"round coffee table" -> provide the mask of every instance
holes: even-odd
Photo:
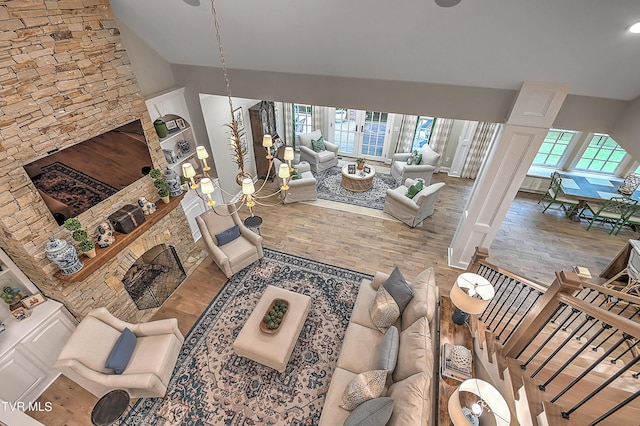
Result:
[[[357,170],[355,163],[349,163],[342,167],[342,180],[341,185],[346,189],[353,192],[363,192],[371,189],[373,185],[373,179],[375,175],[375,168],[366,166],[364,167],[370,171],[366,172],[363,170]],[[355,168],[355,173],[349,173],[350,166],[353,171]]]

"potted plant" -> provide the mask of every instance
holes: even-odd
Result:
[[[95,245],[93,241],[89,239],[88,233],[82,227],[80,221],[76,218],[69,218],[63,224],[64,228],[71,232],[72,232],[72,237],[78,244],[78,249],[89,257],[92,258],[96,256]]]
[[[158,169],[153,169],[149,172],[149,176],[154,179],[154,186],[157,190],[160,197],[164,203],[169,203],[169,192],[167,184],[163,177],[162,172]]]
[[[364,168],[365,160],[364,158],[357,158],[356,161],[358,170],[362,170]]]

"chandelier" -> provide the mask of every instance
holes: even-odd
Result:
[[[233,160],[237,164],[238,172],[235,178],[236,183],[242,187],[240,199],[235,200],[233,213],[237,212],[244,204],[248,207],[252,217],[255,204],[272,206],[280,203],[264,203],[262,200],[278,195],[282,192],[286,192],[289,188],[287,183],[293,169],[291,163],[294,158],[294,152],[292,147],[285,147],[284,154],[284,159],[288,163],[281,163],[277,172],[283,183],[278,189],[270,193],[263,195],[267,179],[266,177],[257,192],[254,185],[254,176],[245,169],[245,156],[248,152],[248,146],[243,140],[244,130],[240,130],[234,112],[230,87],[230,82],[227,71],[215,5],[215,0],[211,0],[211,12],[213,17],[222,70],[226,87],[226,94],[228,101],[231,121],[224,125],[229,128],[230,142],[230,148]],[[183,163],[182,170],[184,177],[190,181],[190,186],[211,208],[217,204],[211,196],[217,190],[236,198],[236,194],[232,194],[225,191],[208,175],[211,168],[207,163],[208,153],[204,146],[197,146],[196,154],[202,165],[202,173],[198,175],[192,163]],[[268,170],[266,176],[270,177],[274,164],[274,157],[272,153],[273,142],[271,135],[264,135],[262,145],[265,149],[268,162]],[[235,203],[239,203],[236,208]]]

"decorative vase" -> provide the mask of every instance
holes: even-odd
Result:
[[[187,154],[190,153],[191,149],[191,147],[189,141],[185,140],[180,140],[182,141],[178,141],[177,144],[180,150],[183,154]]]
[[[170,201],[170,197],[168,196],[164,197],[161,197],[161,200],[166,204],[168,204]]]
[[[82,269],[84,265],[82,261],[79,258],[75,247],[64,240],[52,238],[50,238],[45,248],[46,257],[59,268],[63,275],[70,275],[76,273]]]
[[[96,255],[96,251],[95,247],[90,250],[83,253],[85,254],[90,258],[94,258]]]
[[[364,163],[357,163],[357,169],[359,170],[363,170],[364,166]]]
[[[169,195],[175,197],[181,195],[183,192],[179,175],[174,171],[167,167],[164,173],[163,177],[167,185],[167,189],[169,190]]]
[[[159,138],[161,138],[161,139],[166,137],[168,133],[168,129],[165,122],[162,119],[158,118],[153,123],[154,127]]]

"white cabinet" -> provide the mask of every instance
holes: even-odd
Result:
[[[197,142],[191,124],[191,120],[184,96],[184,88],[178,88],[153,96],[146,101],[147,108],[152,122],[161,117],[165,122],[175,120],[178,127],[170,132],[165,138],[159,140],[168,162],[168,167],[175,171],[178,175],[182,176],[181,165],[189,161],[194,167],[197,173],[202,173],[201,164],[196,155]],[[197,196],[191,191],[185,195],[181,203],[188,220],[194,241],[198,240],[201,236],[195,220],[197,216],[205,211],[207,207],[204,201]],[[223,202],[218,190],[213,196],[216,202]],[[189,150],[180,148],[184,140],[188,143]],[[182,124],[179,120],[183,121],[185,127],[180,129]],[[173,152],[176,158],[172,158],[171,152]]]
[[[77,322],[61,303],[54,300],[47,301],[31,309],[29,317],[21,321],[16,321],[11,314],[6,303],[0,302],[0,317],[5,324],[6,330],[0,334],[0,383],[12,386],[0,386],[0,401],[33,403],[60,374],[53,369],[53,365],[64,345],[77,325]],[[1,286],[19,287],[23,294],[31,294],[39,292],[38,288],[21,272],[4,251],[0,250],[0,261],[2,268],[0,275]]]

